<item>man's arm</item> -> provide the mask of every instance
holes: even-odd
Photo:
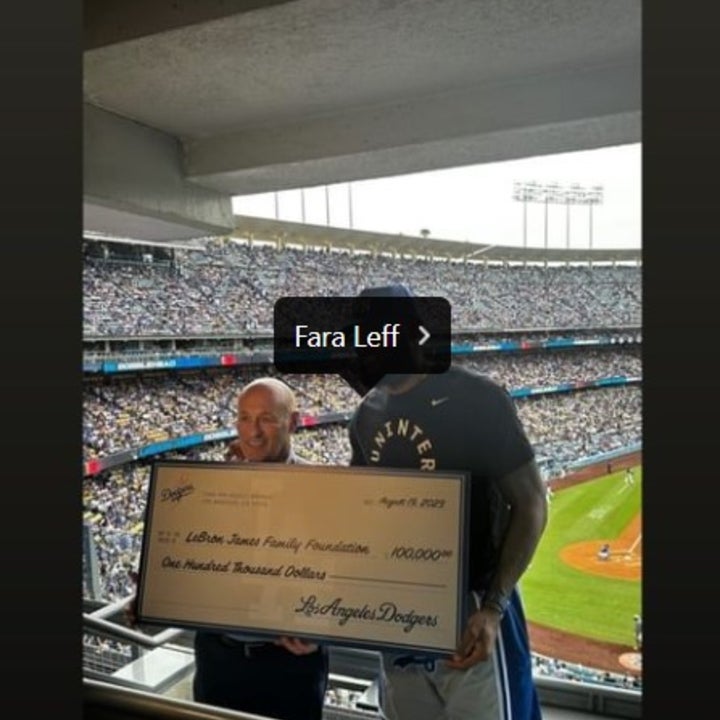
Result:
[[[505,596],[509,595],[529,565],[547,523],[547,506],[546,491],[535,460],[531,460],[499,481],[498,486],[503,496],[510,506],[510,517],[506,533],[502,543],[498,567],[489,587],[488,595],[498,592]]]
[[[486,596],[491,598],[498,593],[507,598],[530,563],[547,522],[547,504],[544,486],[534,458],[501,479],[498,486],[503,496],[510,506],[510,517],[506,533],[503,539],[497,571],[492,580]],[[451,668],[464,669],[489,658],[494,648],[501,618],[501,610],[492,603],[482,607],[471,615],[456,655],[447,663]]]

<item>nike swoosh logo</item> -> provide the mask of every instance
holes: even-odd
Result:
[[[434,407],[443,403],[450,399],[448,398],[450,397],[442,397],[444,398],[435,399],[431,399],[431,405]]]

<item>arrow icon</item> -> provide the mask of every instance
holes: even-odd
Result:
[[[418,343],[420,346],[424,345],[431,336],[431,334],[421,325],[419,325],[419,329],[421,332],[423,336],[419,341]]]

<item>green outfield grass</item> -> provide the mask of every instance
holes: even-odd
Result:
[[[641,509],[641,468],[635,467],[635,486],[624,489],[624,470],[556,492],[549,507],[548,525],[530,567],[521,580],[520,588],[528,620],[591,638],[630,645],[634,643],[633,616],[641,612],[641,581],[608,579],[571,568],[560,559],[559,553],[565,545],[588,540],[615,539]]]

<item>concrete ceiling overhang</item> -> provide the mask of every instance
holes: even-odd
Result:
[[[639,0],[331,0],[190,2],[110,0],[90,3],[86,15],[86,50],[84,54],[84,94],[87,110],[99,124],[122,122],[162,134],[177,150],[172,164],[185,193],[204,192],[174,208],[138,200],[138,208],[162,220],[190,209],[203,219],[207,204],[237,195],[302,187],[636,142],[641,140],[641,4]],[[95,178],[108,169],[101,150],[85,142]],[[220,211],[214,206],[205,227],[228,226],[227,202]],[[86,184],[86,194],[109,198]]]

